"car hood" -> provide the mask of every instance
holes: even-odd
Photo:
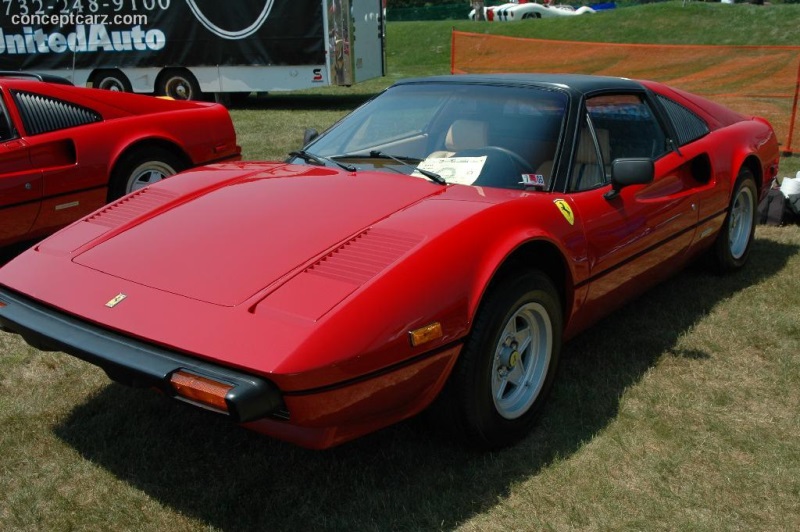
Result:
[[[150,188],[151,193],[130,196],[88,218],[85,222],[116,227],[113,236],[99,239],[73,256],[74,263],[132,282],[201,301],[224,306],[235,306],[306,267],[378,221],[428,196],[441,192],[444,188],[426,181],[393,174],[362,172],[352,174],[319,167],[279,165],[254,173],[242,170],[242,175],[174,199],[170,202],[171,189],[180,188],[181,180],[194,179],[193,172],[164,181],[164,186]],[[162,207],[153,207],[153,197],[162,198]]]

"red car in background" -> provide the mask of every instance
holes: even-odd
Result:
[[[122,93],[74,87],[55,78],[15,73],[0,73],[0,246],[44,236],[99,208],[107,202],[185,169],[198,165],[240,158],[240,151],[232,122],[226,108],[216,104],[168,100]]]

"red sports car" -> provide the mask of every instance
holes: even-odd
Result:
[[[778,170],[779,150],[773,130],[764,119],[744,116],[701,98],[656,83],[616,78],[561,75],[495,75],[426,78],[397,83],[283,162],[220,165],[193,170],[134,193],[78,221],[0,269],[0,324],[41,349],[60,350],[102,367],[113,380],[133,386],[153,387],[179,400],[220,413],[252,429],[312,448],[330,447],[414,415],[431,405],[460,437],[480,448],[508,445],[530,430],[553,382],[562,342],[702,254],[722,273],[744,266],[750,252],[757,202]]]
[[[82,217],[108,202],[162,178],[196,165],[239,158],[240,153],[231,119],[223,106],[193,102],[179,102],[121,93],[74,87],[66,84],[43,82],[21,73],[0,74],[0,247],[22,240],[38,238]]]

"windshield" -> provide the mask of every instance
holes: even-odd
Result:
[[[351,164],[360,169],[372,168],[399,171],[423,178],[417,168],[437,174],[449,183],[519,189],[548,187],[552,165],[567,106],[567,96],[561,92],[539,88],[457,83],[422,83],[395,86],[350,114],[305,149],[313,155]]]

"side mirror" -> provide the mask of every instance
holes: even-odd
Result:
[[[319,136],[319,132],[313,128],[307,128],[304,133],[303,142],[303,147],[307,146],[311,142]]]
[[[611,178],[612,190],[605,194],[605,199],[612,199],[616,197],[621,189],[627,186],[638,184],[646,184],[653,181],[655,174],[655,170],[653,160],[649,158],[621,158],[613,161],[611,167]]]

